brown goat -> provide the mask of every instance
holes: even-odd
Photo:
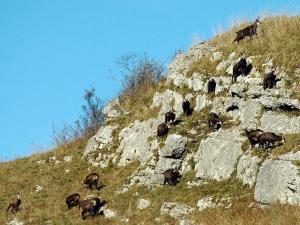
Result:
[[[215,93],[216,85],[216,81],[214,79],[210,78],[209,77],[208,86],[208,93]]]
[[[17,195],[17,198],[11,201],[6,211],[9,212],[7,211],[16,212],[19,210],[20,203],[21,205],[21,200],[19,195]]]
[[[91,198],[80,201],[79,206],[79,207],[81,210],[81,215],[83,220],[85,220],[88,215],[92,216],[93,220],[96,214],[98,214],[101,207],[106,204],[106,201],[104,200],[102,200],[98,197],[93,197],[95,198]]]
[[[266,91],[267,88],[270,89],[276,86],[276,83],[282,79],[276,79],[275,71],[274,71],[270,72],[271,73],[265,75],[264,78],[263,83],[263,87]]]
[[[99,175],[96,173],[92,173],[88,175],[83,183],[85,187],[87,187],[91,189],[93,189],[93,187],[98,190],[102,188],[103,187],[105,186],[100,182],[100,185],[98,186],[99,179]]]
[[[247,76],[251,71],[252,69],[252,64],[247,65],[247,62],[245,58],[244,57],[242,58],[235,64],[234,64],[233,68],[232,81],[234,84],[237,80],[237,77],[241,75]]]
[[[80,199],[80,195],[77,193],[75,193],[71,195],[66,198],[66,203],[68,207],[68,209],[72,209],[71,208],[76,206],[79,205]]]
[[[246,27],[236,32],[236,37],[233,42],[237,42],[238,43],[242,40],[247,37],[250,37],[254,35],[257,35],[257,30],[258,26],[260,23],[259,18],[257,18],[254,23],[249,26]]]
[[[263,148],[264,149],[270,148],[272,143],[272,147],[274,147],[276,142],[283,143],[284,143],[284,138],[281,136],[274,134],[276,133],[270,132],[263,132],[258,136],[259,146]]]
[[[175,186],[178,182],[178,181],[181,176],[178,170],[174,169],[171,169],[167,170],[163,173],[164,177],[164,187],[166,183],[172,186]]]
[[[190,106],[190,102],[186,99],[185,98],[182,104],[183,113],[187,116],[190,116],[191,115],[193,110],[192,110]]]
[[[158,125],[157,128],[157,137],[162,137],[167,135],[169,131],[170,126],[169,125],[168,123],[162,123]]]
[[[259,129],[252,130],[248,131],[249,130],[245,129],[245,134],[250,142],[251,144],[251,148],[254,147],[255,147],[255,145],[259,143],[259,139],[258,138],[261,133],[263,133],[263,131]]]
[[[209,128],[210,128],[214,131],[218,130],[222,125],[222,122],[220,118],[216,113],[212,112],[211,111],[208,115],[208,124]]]
[[[173,123],[175,120],[176,116],[174,112],[176,111],[173,109],[171,109],[173,110],[166,113],[165,114],[165,123],[170,123],[168,122]]]

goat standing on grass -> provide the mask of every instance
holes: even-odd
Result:
[[[20,203],[21,205],[21,200],[19,195],[17,195],[17,198],[15,200],[11,201],[6,211],[9,212],[7,211],[16,212],[19,210]]]
[[[178,183],[181,176],[178,170],[174,169],[171,169],[167,170],[163,173],[164,177],[164,187],[165,185],[166,184],[170,184],[168,185],[174,186]]]
[[[175,111],[173,108],[172,110],[166,113],[165,114],[165,123],[170,123],[170,124],[174,123],[176,117],[175,112]]]
[[[262,132],[258,137],[259,142],[259,146],[263,148],[264,149],[270,148],[272,144],[272,147],[275,147],[275,143],[278,142],[280,144],[285,142],[283,136],[276,135],[275,133],[271,132]]]
[[[249,26],[246,27],[236,32],[236,37],[233,42],[237,42],[238,43],[245,38],[248,37],[255,36],[253,35],[257,36],[257,29],[260,24],[259,18],[257,18],[254,23]]]
[[[94,220],[95,215],[99,213],[100,208],[106,204],[106,202],[105,200],[101,200],[99,197],[96,197],[92,198],[80,201],[79,206],[79,207],[81,210],[81,215],[83,220],[85,220],[88,215],[89,214]]]
[[[157,137],[162,137],[167,135],[169,131],[170,125],[167,123],[162,123],[158,125],[157,128]]]
[[[263,132],[262,130],[258,129],[250,130],[249,132],[246,128],[245,130],[245,134],[250,142],[251,144],[251,148],[255,147],[255,145],[259,143],[259,138],[258,140],[259,134],[260,136]]]
[[[210,77],[209,76],[208,87],[208,93],[213,93],[214,94],[215,93],[216,85],[216,81]]]
[[[190,102],[186,99],[185,98],[182,104],[183,113],[187,116],[190,116],[191,115],[193,110],[192,110],[190,106]]]
[[[106,185],[103,185],[100,181],[100,185],[98,186],[99,179],[99,175],[96,173],[92,173],[90,174],[89,174],[86,178],[83,183],[85,187],[89,187],[87,188],[92,189],[93,187],[99,190],[103,187]]]
[[[71,195],[66,198],[66,203],[68,207],[68,209],[72,209],[71,208],[76,206],[79,205],[80,199],[80,195],[77,193],[75,193]]]

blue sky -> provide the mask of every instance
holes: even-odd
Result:
[[[145,52],[151,57],[165,64],[168,63],[175,50],[181,49],[186,50],[194,40],[210,38],[218,27],[226,28],[232,19],[243,18],[254,18],[266,11],[278,12],[299,9],[298,0],[267,0],[238,1],[234,0],[227,1],[171,0],[153,0],[149,1],[141,0],[112,0],[108,1],[98,0],[47,0],[8,1],[0,0],[0,138],[0,160],[12,159],[16,157],[28,155],[33,152],[46,149],[51,146],[52,124],[60,125],[64,122],[72,123],[81,113],[83,91],[90,87],[96,88],[96,92],[102,99],[107,100],[117,95],[122,79],[116,62],[123,54]]]

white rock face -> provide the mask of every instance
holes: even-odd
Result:
[[[287,134],[288,133],[300,133],[300,117],[290,117],[282,114],[271,112],[265,112],[262,117],[261,120],[261,129],[265,131],[269,131],[271,132]]]
[[[119,99],[116,99],[114,100],[107,105],[103,110],[103,114],[107,117],[109,118],[113,118],[117,117],[121,115],[121,113],[119,109]]]
[[[211,101],[208,100],[206,96],[207,95],[197,95],[196,100],[196,105],[194,109],[194,110],[198,112],[205,108],[206,107],[211,104]]]
[[[146,199],[141,199],[138,201],[137,208],[141,210],[148,208],[151,204],[151,201]]]
[[[295,204],[300,205],[300,181],[299,168],[291,162],[283,160],[266,160],[262,165],[260,169],[258,174],[256,183],[254,196],[257,201],[264,203],[274,203],[278,202],[283,203]]]
[[[182,110],[182,105],[183,99],[182,95],[174,91],[167,89],[165,92],[161,93],[156,92],[154,95],[153,100],[153,104],[152,102],[151,108],[157,107],[161,106],[161,111],[160,109],[159,115],[163,115],[164,114],[172,109],[172,102],[174,102],[174,106],[173,107],[176,112],[178,115],[184,112]]]
[[[198,201],[197,205],[197,209],[200,211],[201,211],[208,208],[216,208],[217,206],[218,205],[214,202],[212,197],[207,197],[205,198],[204,198]]]
[[[24,222],[20,221],[16,218],[14,219],[8,223],[6,224],[9,225],[24,225]]]
[[[242,144],[245,139],[241,137],[238,131],[236,129],[232,130],[225,130],[227,131],[220,130],[216,132],[210,134],[209,137],[201,141],[200,145],[195,157],[195,162],[197,162],[195,167],[196,173],[196,177],[199,178],[214,179],[218,181],[228,179],[231,175],[235,169],[235,165],[236,165],[239,158],[242,154],[241,148]]]
[[[98,132],[91,138],[90,138],[84,151],[84,156],[88,155],[88,154],[98,150],[100,150],[102,149],[111,143],[113,139],[112,136],[113,131],[117,128],[117,126],[107,125],[109,126],[104,126],[100,128]]]
[[[254,129],[257,128],[260,122],[260,115],[262,111],[262,106],[258,101],[251,99],[245,101],[244,105],[240,118],[241,123],[240,126],[241,129],[246,129],[246,128],[250,129]]]
[[[237,178],[239,178],[243,183],[244,184],[248,184],[251,188],[254,184],[256,179],[256,177],[259,167],[259,165],[261,161],[262,160],[255,156],[253,157],[252,158],[250,154],[245,154],[240,157],[237,167]]]
[[[169,158],[178,159],[182,158],[186,150],[187,137],[184,137],[180,135],[174,134],[170,135],[166,139],[164,147],[161,149],[160,154],[161,157]]]
[[[183,217],[188,214],[192,213],[194,210],[195,209],[191,207],[184,204],[174,203],[169,202],[162,204],[160,211],[161,214],[168,214],[172,217],[176,219],[182,218]]]
[[[63,159],[65,163],[71,162],[73,158],[73,156],[65,156]]]
[[[142,163],[146,162],[147,160],[151,158],[152,154],[151,143],[149,143],[148,138],[156,135],[157,125],[161,122],[156,119],[151,119],[142,122],[136,121],[128,127],[122,130],[119,135],[119,138],[121,141],[117,151],[121,153],[121,157],[120,160],[119,165],[124,166],[133,161],[134,160],[138,160]]]
[[[114,218],[117,216],[116,212],[115,212],[112,210],[108,208],[105,208],[103,211],[104,217],[109,219]]]

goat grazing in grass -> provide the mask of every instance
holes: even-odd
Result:
[[[76,206],[79,205],[80,199],[80,195],[77,193],[75,193],[71,195],[66,198],[66,203],[68,207],[68,209],[72,209],[71,208]]]
[[[11,201],[6,211],[9,212],[7,211],[16,212],[19,210],[20,203],[21,205],[21,200],[19,195],[17,195],[17,198]]]
[[[259,18],[257,18],[252,24],[236,32],[236,36],[233,42],[237,42],[238,43],[242,40],[247,37],[257,36],[257,29],[260,24]]]
[[[172,169],[168,169],[170,170],[167,170],[163,173],[164,177],[164,187],[165,185],[166,184],[170,184],[168,185],[174,186],[178,183],[178,179],[179,180],[181,176],[178,170]]]
[[[278,144],[284,143],[285,140],[284,140],[283,136],[276,135],[275,133],[271,132],[263,132],[258,136],[259,146],[265,149],[272,147],[270,146],[274,147],[276,142],[280,143]]]

